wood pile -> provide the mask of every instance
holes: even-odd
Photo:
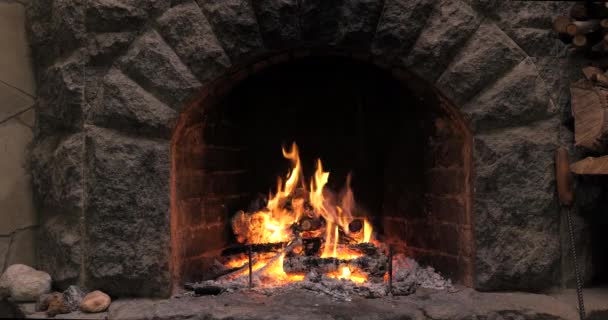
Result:
[[[554,21],[554,29],[559,35],[560,40],[570,45],[570,50],[582,53],[591,61],[589,65],[581,70],[585,78],[570,84],[572,113],[574,118],[575,146],[596,155],[608,154],[608,3],[595,1],[575,2],[571,8],[568,16],[559,16]],[[571,171],[577,174],[608,174],[608,157],[599,157],[597,158],[588,158],[571,165]]]

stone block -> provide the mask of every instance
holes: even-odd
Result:
[[[180,60],[172,48],[168,46],[156,31],[148,31],[135,40],[130,49],[124,56],[120,58],[119,64],[124,73],[146,90],[154,95],[161,101],[165,103],[172,108],[178,111],[185,107],[196,91],[201,87],[200,83],[191,72]]]
[[[559,112],[551,99],[544,81],[540,76],[535,65],[530,59],[526,59],[507,74],[473,100],[468,103],[463,107],[463,111],[469,116],[473,129],[478,132],[494,130],[501,128],[527,125],[536,121],[551,118]]]
[[[85,23],[85,9],[87,2],[68,0],[56,0],[51,2],[47,1],[32,1],[27,7],[27,19],[28,35],[32,49],[32,62],[38,75],[37,84],[44,83],[39,80],[40,74],[46,67],[55,63],[59,63],[59,57],[66,57],[83,47],[86,42],[87,37]]]
[[[178,115],[176,111],[159,101],[119,71],[113,68],[104,76],[100,100],[90,108],[88,116],[90,122],[99,126],[151,137],[170,138]]]
[[[0,4],[0,80],[24,91],[31,95],[35,94],[35,85],[30,58],[29,47],[26,34],[25,25],[25,6],[19,3],[4,2]],[[3,116],[4,107],[0,113],[0,120]],[[4,96],[3,87],[0,91],[0,95]],[[1,102],[6,100],[0,98]]]
[[[435,7],[423,29],[416,41],[415,45],[407,57],[405,63],[415,74],[428,81],[434,83],[448,66],[453,58],[459,50],[476,30],[480,22],[474,10],[465,3],[459,0],[441,0]]]
[[[117,56],[123,53],[128,47],[137,35],[136,31],[128,31],[126,32],[111,32],[94,34],[88,39],[87,48],[91,60],[90,65],[96,65],[109,64]]]
[[[385,0],[383,12],[377,27],[376,33],[373,40],[372,49],[373,54],[377,56],[388,57],[392,60],[399,59],[408,53],[414,45],[426,22],[433,10],[436,1],[420,0]]]
[[[526,54],[501,30],[494,24],[482,24],[466,45],[455,58],[447,70],[441,75],[436,84],[437,88],[458,105],[465,103],[484,88],[501,77],[525,58]]]
[[[350,1],[336,0],[332,1],[312,0],[300,1],[300,21],[302,33],[302,40],[313,45],[327,46],[328,45],[335,45],[347,48],[352,48],[356,50],[365,52],[369,51],[370,46],[376,30],[382,9],[382,1],[376,0],[362,0]]]
[[[38,95],[36,103],[37,114],[39,121],[38,130],[45,133],[49,133],[49,131],[62,130],[75,131],[82,125],[83,106],[84,80],[83,70],[86,58],[83,52],[77,51],[65,59],[51,66],[42,72],[38,84]]]
[[[84,174],[82,169],[84,161],[83,152],[83,143],[84,139],[81,133],[65,136],[67,137],[52,136],[37,140],[31,155],[31,165],[33,186],[36,200],[44,209],[40,214],[44,217],[56,212],[68,217],[81,217],[84,204],[83,197],[84,193],[83,186]]]
[[[299,21],[299,1],[295,0],[261,0],[252,2],[253,7],[256,14],[261,34],[265,44],[272,49],[278,49],[290,46],[295,44],[301,39],[301,33]]]
[[[18,229],[31,226],[36,223],[36,214],[34,209],[30,179],[30,175],[27,169],[28,165],[28,156],[27,149],[33,136],[30,128],[23,125],[14,118],[0,125],[0,149],[3,155],[0,159],[0,206],[2,209],[2,223],[0,223],[0,235],[7,235]]]
[[[197,0],[205,15],[212,26],[215,34],[226,52],[234,64],[239,64],[240,60],[245,60],[265,50],[259,27],[250,1],[242,0]]]
[[[168,296],[170,292],[169,259],[170,255],[170,232],[169,228],[170,194],[169,190],[170,172],[170,151],[168,141],[138,138],[123,135],[117,132],[92,126],[87,126],[85,147],[87,160],[85,170],[88,174],[85,182],[87,191],[87,209],[84,217],[86,233],[85,245],[87,286],[97,288],[109,294],[121,296],[127,295]]]
[[[80,278],[83,261],[83,238],[82,233],[84,227],[78,217],[68,216],[59,214],[49,218],[42,222],[39,228],[37,246],[37,260],[39,268],[49,273],[53,281],[53,286],[61,290],[65,289],[70,285],[78,283]]]
[[[194,2],[190,2],[173,7],[163,14],[157,21],[164,38],[172,47],[184,63],[191,69],[193,74],[203,83],[214,79],[220,76],[225,70],[231,66],[230,61],[216,37],[209,23],[199,7]]]
[[[555,195],[554,154],[558,138],[559,120],[554,118],[525,127],[503,130],[476,136],[474,146],[475,175],[474,179],[475,191],[474,199],[476,252],[476,288],[484,290],[504,289],[521,290],[537,290],[557,283],[560,258],[559,231],[559,220],[558,207]]]
[[[150,15],[145,4],[146,0],[124,0],[120,1],[106,0],[93,0],[88,2],[86,14],[86,22],[87,30],[97,32],[117,32],[129,30],[136,30],[144,24]],[[168,1],[157,1],[159,3]]]

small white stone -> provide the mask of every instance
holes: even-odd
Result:
[[[40,295],[50,292],[51,286],[51,278],[49,274],[45,272],[36,270],[28,266],[20,264],[16,264],[9,267],[0,278],[0,298],[4,298],[8,296],[12,297],[15,301],[22,302],[36,301]]]

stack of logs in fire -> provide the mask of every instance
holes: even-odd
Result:
[[[325,188],[329,178],[329,172],[325,172],[319,159],[308,191],[302,187],[308,185],[303,181],[301,165],[297,146],[294,142],[290,151],[283,148],[283,156],[291,161],[293,167],[286,176],[284,184],[279,177],[276,193],[267,197],[262,196],[253,201],[248,211],[238,211],[232,219],[231,224],[238,245],[225,249],[202,283],[187,285],[197,294],[212,294],[244,288],[273,291],[281,288],[298,287],[328,294],[340,299],[348,300],[351,294],[376,297],[392,294],[400,295],[413,293],[419,285],[441,289],[450,287],[451,283],[435,273],[432,268],[420,268],[416,262],[401,255],[393,257],[392,249],[373,235],[372,225],[357,207],[348,175],[344,190],[337,195]]]
[[[314,210],[306,200],[309,195],[306,190],[298,189],[283,201],[280,207],[295,215],[292,209],[295,202],[304,202],[304,209],[302,217],[289,226],[290,234],[288,241],[271,243],[254,243],[237,245],[224,249],[203,281],[195,284],[187,284],[185,288],[197,295],[212,295],[244,289],[251,289],[269,294],[274,294],[282,289],[301,288],[325,294],[340,300],[349,301],[352,294],[369,298],[376,298],[388,295],[407,295],[413,293],[420,286],[436,289],[452,288],[451,281],[443,278],[430,267],[421,267],[413,260],[402,254],[394,255],[391,247],[376,240],[370,240],[371,227],[364,218],[355,218],[349,223],[347,231],[337,224],[332,225],[320,215],[312,212]],[[232,223],[235,234],[239,237],[243,225],[250,229],[257,212],[265,212],[266,200],[256,199],[247,212],[240,211],[235,214]],[[327,230],[331,230],[334,235],[328,236]]]

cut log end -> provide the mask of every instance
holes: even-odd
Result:
[[[574,163],[570,165],[570,170],[574,173],[580,175],[608,175],[608,156],[604,156],[600,157],[588,157],[584,159]]]

